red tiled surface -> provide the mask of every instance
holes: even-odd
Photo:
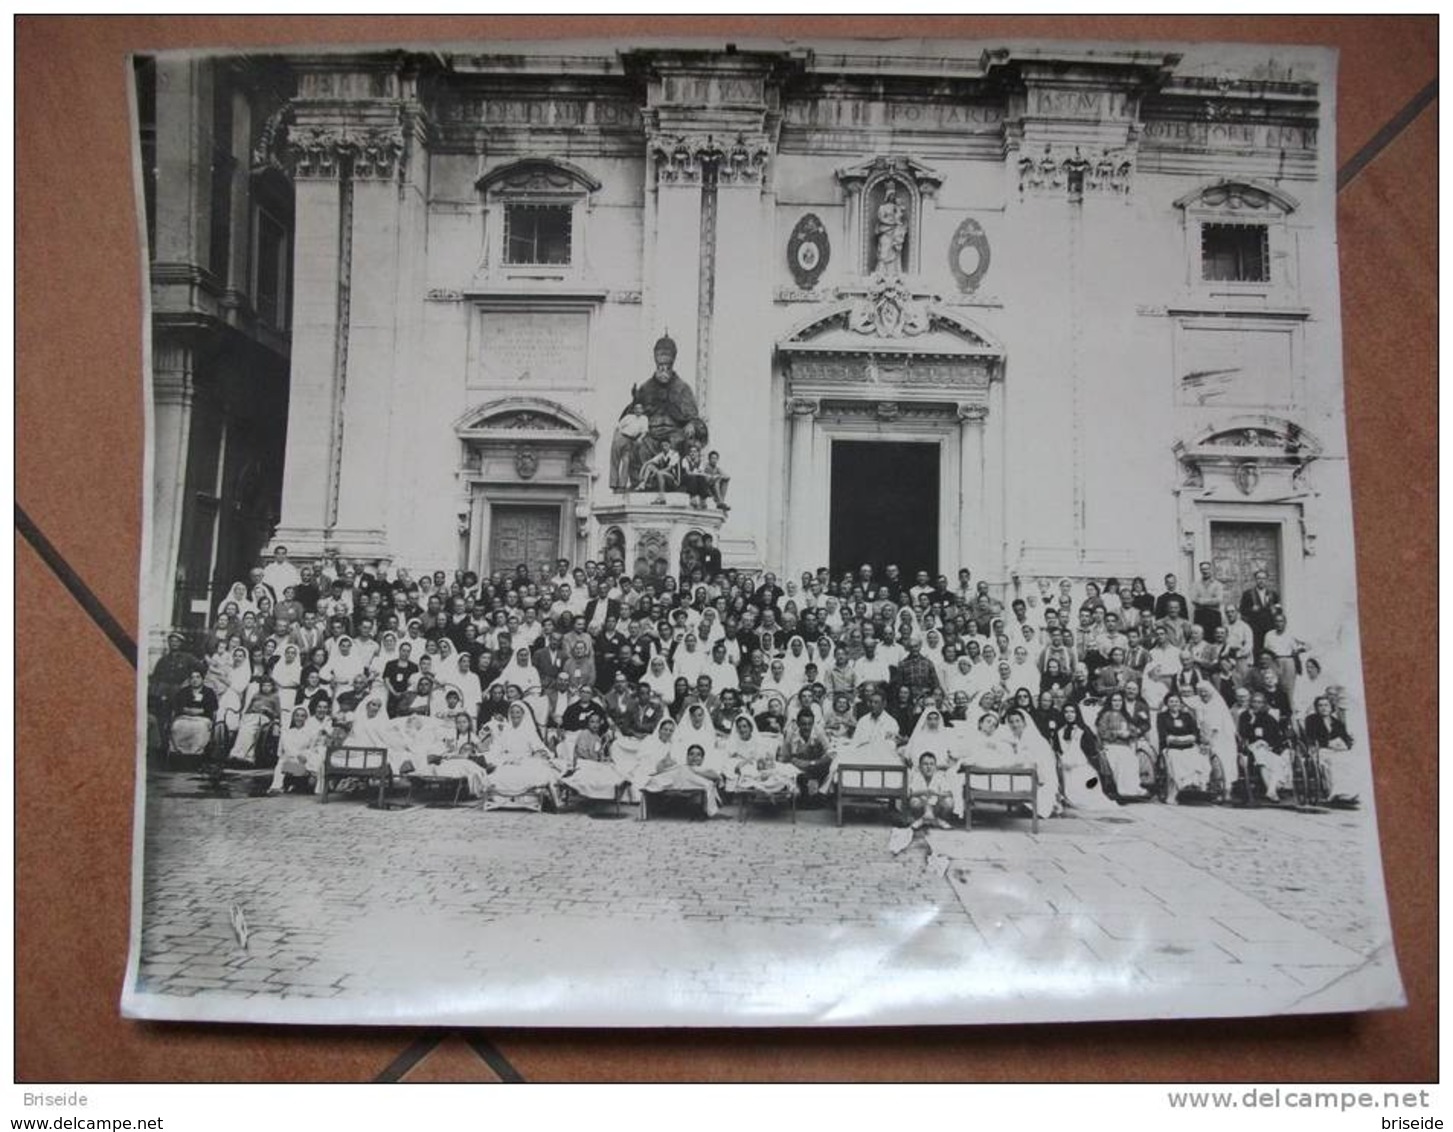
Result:
[[[1436,806],[1425,769],[1434,765],[1435,666],[1409,663],[1400,628],[1410,611],[1436,607],[1434,370],[1436,102],[1344,190],[1339,205],[1345,357],[1366,678],[1393,925],[1410,1008],[1373,1015],[1226,1022],[825,1032],[499,1032],[490,1037],[527,1079],[902,1079],[917,1080],[1278,1079],[1427,1080],[1436,1077]],[[1343,164],[1436,75],[1436,18],[1196,17],[793,18],[720,17],[695,21],[648,16],[583,22],[548,18],[24,18],[17,20],[18,315],[17,330],[17,501],[126,629],[136,631],[142,455],[140,275],[126,118],[126,51],[186,46],[241,47],[330,41],[379,43],[605,34],[621,44],[648,35],[1027,37],[1316,43],[1340,47],[1338,154]],[[371,1080],[415,1040],[415,1032],[150,1025],[122,1021],[117,1010],[128,924],[134,674],[21,538],[17,538],[17,790],[16,1077],[21,1080]],[[405,1080],[494,1079],[465,1043],[452,1038],[407,1072]]]

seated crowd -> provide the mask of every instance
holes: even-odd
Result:
[[[318,782],[327,750],[340,746],[385,748],[393,772],[460,779],[470,795],[561,806],[571,798],[628,800],[655,790],[698,790],[714,813],[727,793],[831,795],[840,765],[906,766],[912,822],[941,824],[962,813],[966,768],[1038,767],[1040,816],[1110,807],[1165,785],[1178,797],[1220,798],[1237,778],[1258,796],[1276,798],[1292,788],[1292,751],[1311,750],[1334,793],[1350,799],[1371,794],[1366,759],[1352,754],[1344,692],[1288,628],[1285,612],[1261,575],[1237,604],[1226,604],[1206,562],[1188,600],[1171,574],[1153,595],[1142,581],[1015,580],[1004,602],[965,568],[953,579],[870,568],[833,578],[826,569],[785,580],[722,567],[709,538],[688,577],[678,580],[658,569],[630,577],[619,560],[573,568],[566,562],[480,577],[469,571],[420,573],[330,558],[297,568],[283,549],[227,592],[202,640],[174,633],[150,680],[150,703],[160,743],[255,764],[276,746],[272,788]]]

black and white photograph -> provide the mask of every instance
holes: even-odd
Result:
[[[138,237],[145,249],[149,347],[132,942],[122,1009],[129,1018],[297,1023],[553,1026],[863,1026],[1339,1013],[1402,1005],[1379,852],[1359,634],[1343,383],[1335,199],[1336,52],[1306,47],[1017,41],[699,39],[418,44],[272,53],[156,53],[132,59]]]

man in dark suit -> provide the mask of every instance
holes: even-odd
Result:
[[[1254,655],[1259,656],[1262,651],[1265,636],[1274,626],[1274,611],[1282,603],[1279,593],[1268,586],[1268,574],[1263,570],[1256,570],[1254,577],[1254,586],[1242,593],[1239,605],[1240,614],[1252,631],[1254,638]]]
[[[602,633],[605,623],[613,619],[618,622],[621,610],[619,601],[599,595],[597,582],[587,582],[587,591],[590,595],[583,610],[582,621],[584,628],[593,634]]]
[[[567,659],[562,643],[561,635],[557,632],[552,631],[543,645],[532,654],[532,664],[540,676],[543,683],[548,680],[553,682],[559,675],[564,667]]]
[[[722,571],[722,560],[721,551],[714,544],[713,536],[705,532],[702,537],[702,545],[700,551],[700,563],[704,578],[709,581],[718,576]]]

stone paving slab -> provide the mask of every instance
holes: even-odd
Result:
[[[827,810],[807,810],[791,821],[596,820],[588,816],[425,808],[380,813],[346,797],[324,807],[307,797],[203,800],[153,790],[149,798],[139,976],[143,1014],[360,1021],[428,1020],[458,1023],[600,1022],[643,1025],[733,1020],[752,1023],[996,1020],[1257,1012],[1317,1000],[1322,988],[1356,976],[1362,993],[1390,998],[1387,979],[1358,972],[1377,935],[1361,894],[1364,884],[1355,814],[1323,816],[1136,805],[1106,819],[1044,821],[1034,836],[1024,822],[921,834],[897,857],[888,852],[890,826],[873,816],[838,828]],[[246,914],[246,948],[231,925],[234,905]]]

